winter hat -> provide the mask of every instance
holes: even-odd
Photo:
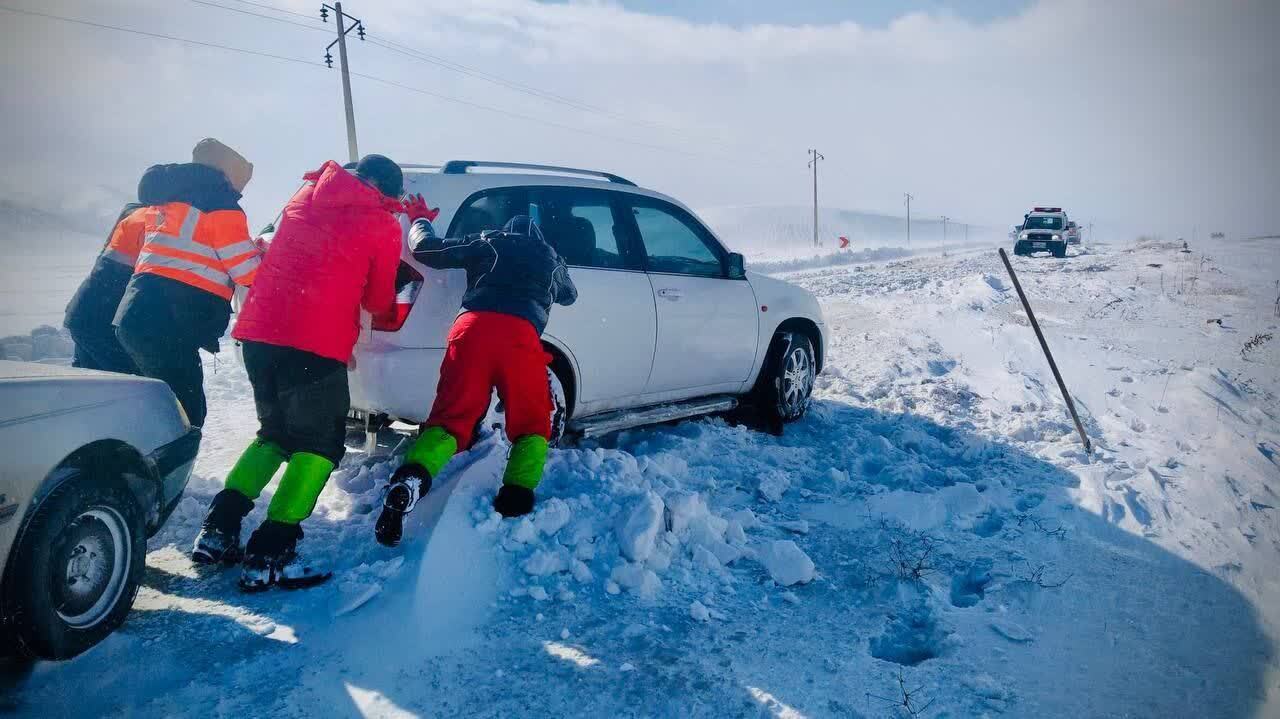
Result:
[[[392,198],[399,198],[403,193],[403,175],[400,167],[392,160],[384,156],[376,154],[370,154],[361,159],[356,167],[356,174],[372,184],[385,195]]]
[[[253,170],[253,165],[233,149],[213,138],[206,138],[197,143],[192,152],[192,159],[193,163],[209,166],[222,172],[226,177],[235,191],[242,193],[252,176]]]

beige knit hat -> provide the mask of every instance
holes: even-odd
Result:
[[[213,138],[206,138],[197,143],[192,152],[192,159],[194,163],[210,166],[222,172],[226,177],[236,192],[242,193],[252,176],[254,166],[240,154],[226,145]]]

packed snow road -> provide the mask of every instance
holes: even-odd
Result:
[[[1280,494],[1280,341],[1274,340],[1280,255],[1273,243],[1236,243],[1197,247],[1155,243],[1094,246],[1064,259],[1014,259],[1098,451],[1085,455],[1034,338],[993,250],[819,269],[789,276],[820,296],[833,334],[810,415],[776,438],[711,419],[631,432],[553,452],[534,516],[504,523],[488,509],[505,449],[494,436],[453,463],[394,551],[375,545],[371,528],[392,461],[368,464],[354,454],[335,475],[307,526],[306,544],[332,557],[338,577],[318,590],[245,596],[236,591],[234,573],[200,570],[185,557],[207,501],[254,430],[252,403],[242,368],[227,360],[210,370],[210,423],[188,497],[151,545],[147,578],[132,617],[117,634],[73,662],[40,665],[5,685],[0,706],[21,716],[845,716],[1280,716]]]

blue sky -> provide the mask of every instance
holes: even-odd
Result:
[[[902,15],[917,12],[953,14],[957,17],[982,22],[1014,15],[1031,4],[1029,0],[721,0],[612,0],[631,11],[679,17],[698,22],[717,22],[735,26],[755,24],[829,24],[849,21],[873,27],[883,27]],[[553,3],[571,2],[574,0],[544,0]]]

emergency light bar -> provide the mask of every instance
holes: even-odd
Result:
[[[1032,209],[1035,212],[1047,212],[1049,213],[1062,212],[1062,208],[1058,207],[1036,207]]]

